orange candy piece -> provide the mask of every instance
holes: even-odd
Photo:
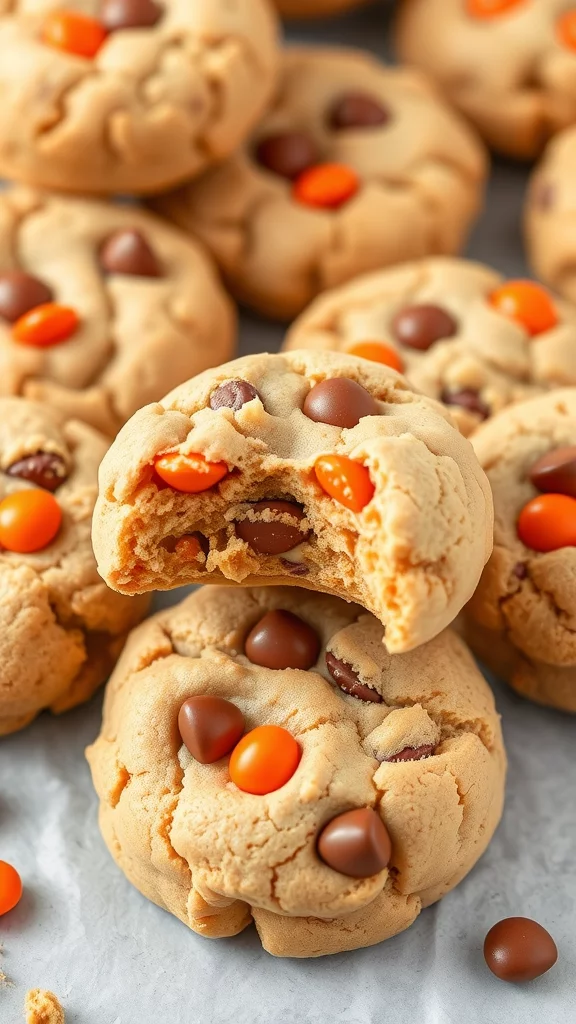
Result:
[[[558,322],[558,316],[551,296],[547,289],[533,281],[527,280],[513,280],[506,283],[491,293],[489,301],[501,314],[517,322],[532,336],[536,335],[553,328]]]
[[[7,913],[15,907],[20,900],[23,889],[21,878],[15,868],[7,862],[0,860],[0,915]]]
[[[105,41],[107,34],[105,27],[96,19],[76,11],[62,10],[50,12],[44,23],[42,38],[43,42],[53,47],[75,55],[87,58],[93,58]]]
[[[345,165],[334,163],[325,163],[312,166],[301,173],[294,183],[293,190],[293,197],[302,204],[325,209],[336,209],[353,197],[359,191],[360,183],[358,176],[354,170]]]
[[[291,733],[281,727],[273,725],[264,725],[256,728],[244,735],[232,752],[229,764],[229,772],[231,780],[242,791],[256,795],[263,795],[278,790],[288,782],[297,769],[301,755],[301,748]]]
[[[355,512],[360,512],[370,501],[374,495],[375,487],[371,480],[369,472],[365,466],[344,456],[334,455],[328,455],[317,458],[315,465],[315,474],[319,484],[327,494],[347,508]]]
[[[401,373],[404,371],[404,364],[401,357],[394,348],[382,342],[376,341],[355,342],[347,348],[347,352],[352,355],[386,365]]]
[[[526,1],[524,0],[467,0],[467,10],[470,15],[479,18],[490,18],[502,14]]]
[[[49,347],[68,339],[77,329],[79,322],[79,317],[73,308],[54,303],[46,303],[34,308],[20,317],[12,327],[12,334],[14,339],[21,344],[37,347]]]
[[[187,493],[198,493],[207,490],[216,484],[228,474],[228,468],[226,463],[220,462],[210,463],[202,454],[183,454],[176,451],[165,455],[159,456],[155,459],[155,470],[162,480],[176,490]]]
[[[12,552],[21,553],[33,553],[46,548],[54,539],[58,533],[62,522],[62,510],[56,498],[48,491],[41,489],[20,490],[9,495],[0,502],[0,547]]]
[[[576,10],[572,10],[565,13],[559,17],[556,27],[559,40],[563,45],[572,50],[576,50]]]
[[[525,505],[520,514],[517,525],[518,535],[523,544],[527,547],[540,552],[549,552],[565,547],[576,546],[576,499],[562,494],[547,493],[534,498]]]

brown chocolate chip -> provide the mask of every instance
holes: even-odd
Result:
[[[53,492],[66,480],[68,475],[66,465],[62,457],[54,453],[40,451],[18,460],[10,465],[5,471],[8,475],[26,480],[48,491]]]
[[[387,830],[379,815],[370,808],[361,808],[338,815],[324,827],[318,838],[317,846],[318,854],[327,865],[337,871],[350,877],[361,878],[371,877],[386,868],[391,858],[391,841]]]
[[[109,235],[100,248],[99,257],[100,265],[106,273],[120,274],[144,277],[158,277],[162,276],[160,265],[143,234],[138,229],[120,229]]]
[[[311,420],[350,429],[357,425],[362,417],[380,414],[377,402],[365,388],[349,378],[338,377],[325,380],[315,385],[308,393],[303,405],[303,413]]]
[[[534,486],[543,493],[558,493],[576,497],[576,446],[563,446],[552,450],[540,458],[531,468],[529,477]]]
[[[228,700],[215,696],[192,696],[181,705],[178,717],[178,726],[183,743],[195,759],[204,764],[211,764],[228,754],[236,745],[244,733],[245,724],[243,715],[239,708]]]
[[[381,101],[367,93],[359,92],[349,92],[339,97],[332,106],[329,112],[328,121],[331,128],[337,131],[350,129],[378,127],[389,122],[391,118],[391,112]]]
[[[446,388],[441,392],[441,401],[448,406],[457,406],[477,415],[483,420],[487,419],[490,414],[490,409],[475,389],[465,388],[453,390]]]
[[[104,0],[101,6],[101,12],[100,19],[105,28],[110,32],[125,29],[154,26],[164,13],[163,8],[153,0]]]
[[[285,569],[295,576],[305,576],[309,574],[309,568],[306,564],[299,562],[293,562],[285,558],[281,558],[280,561]]]
[[[426,351],[439,340],[451,337],[457,332],[458,326],[456,321],[444,308],[431,304],[422,304],[403,308],[392,320],[392,328],[397,341],[406,346],[422,351]]]
[[[268,500],[253,503],[247,511],[251,517],[235,522],[235,534],[247,543],[257,554],[278,555],[291,550],[309,537],[311,530],[301,531],[299,525],[305,518],[305,513],[299,505],[283,500]],[[290,522],[284,521],[286,517],[290,517]]]
[[[12,324],[30,310],[51,301],[53,297],[53,293],[51,289],[38,279],[21,271],[0,272],[0,316]]]
[[[265,168],[275,174],[290,180],[297,178],[306,169],[319,162],[320,152],[313,139],[304,132],[287,132],[268,136],[259,141],[256,150],[256,159]]]
[[[528,570],[526,564],[522,562],[519,562],[514,565],[513,571],[514,575],[520,580],[525,579],[528,575]]]
[[[539,924],[531,919],[520,917],[512,917],[500,921],[492,927],[486,936],[484,944],[484,957],[489,968],[499,979],[510,982],[521,982],[533,980],[548,971],[557,961],[558,953],[556,945],[551,935]]]
[[[339,687],[345,692],[363,701],[378,703],[382,702],[382,696],[375,690],[360,682],[358,677],[351,665],[335,657],[331,652],[326,651],[326,665],[332,677]]]
[[[405,747],[397,753],[383,759],[386,763],[394,763],[410,761],[416,761],[427,758],[433,755],[436,748],[434,744],[427,744],[416,747]]]
[[[262,402],[262,398],[257,390],[253,385],[246,381],[241,379],[235,379],[226,382],[219,386],[210,396],[210,408],[215,411],[221,408],[229,408],[234,411],[238,411],[247,403],[257,398]]]
[[[313,667],[317,661],[320,649],[320,640],[314,629],[297,616],[286,610],[269,611],[252,629],[245,640],[245,655],[255,664],[272,669],[296,669],[307,670]]]

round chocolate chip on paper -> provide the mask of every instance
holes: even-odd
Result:
[[[300,525],[305,518],[305,513],[299,505],[285,500],[268,500],[253,503],[246,511],[246,518],[236,521],[235,526],[236,535],[247,543],[257,554],[278,555],[291,550],[307,539],[311,529],[301,530]]]
[[[293,669],[308,670],[316,664],[320,649],[320,641],[316,631],[299,617],[288,611],[280,609],[268,612],[251,630],[245,641],[245,654],[252,663],[271,669]]]
[[[467,411],[476,415],[482,420],[488,419],[490,413],[490,409],[475,389],[469,388],[456,389],[452,390],[447,388],[441,392],[441,401],[448,406],[457,406]]]
[[[422,304],[406,307],[398,312],[392,322],[392,329],[398,342],[408,347],[421,351],[426,351],[439,340],[451,337],[457,332],[458,326],[456,320],[444,308],[431,304]]]
[[[376,401],[366,389],[355,381],[345,377],[338,377],[325,380],[313,386],[307,395],[303,405],[303,413],[311,420],[344,428],[351,428],[357,425],[362,417],[378,415],[380,410]]]
[[[386,763],[396,763],[421,760],[429,757],[433,755],[436,748],[434,744],[426,744],[416,747],[406,747],[394,754],[383,759]]]
[[[268,136],[261,139],[256,148],[256,159],[261,165],[274,174],[293,181],[304,171],[320,161],[320,152],[313,139],[304,132],[287,132]]]
[[[386,868],[390,861],[392,850],[390,836],[378,813],[370,808],[361,808],[340,814],[329,822],[323,829],[318,838],[317,846],[318,854],[327,865],[337,871],[350,877],[365,878],[373,876]]]
[[[31,310],[52,300],[53,296],[52,290],[40,280],[22,271],[14,270],[0,273],[0,317],[14,324],[18,319]]]
[[[391,115],[390,109],[378,99],[368,93],[360,92],[350,92],[342,95],[334,102],[329,112],[328,122],[331,128],[337,131],[342,130],[361,128],[368,128],[382,126],[390,121]]]
[[[239,708],[228,700],[216,696],[202,695],[189,698],[181,706],[178,717],[178,726],[183,743],[195,759],[204,764],[211,764],[228,754],[236,745],[244,733],[245,724],[243,715]]]
[[[531,481],[538,490],[544,493],[558,493],[576,497],[576,446],[563,446],[552,450],[544,455],[533,465],[529,475]]]
[[[376,691],[370,687],[361,683],[356,672],[354,670],[351,665],[337,658],[331,652],[326,651],[326,664],[331,676],[340,688],[348,694],[364,701],[378,703],[382,703],[382,696]]]
[[[210,408],[215,411],[221,408],[229,408],[234,411],[238,411],[247,403],[257,398],[262,402],[262,398],[257,390],[253,385],[246,381],[241,379],[235,379],[226,382],[219,386],[210,396]]]
[[[162,276],[161,268],[157,259],[145,237],[138,229],[128,228],[118,230],[108,236],[100,248],[99,257],[101,267],[106,273],[146,277],[158,277]]]
[[[535,921],[522,917],[512,917],[500,921],[492,927],[486,936],[484,944],[484,955],[488,968],[501,980],[515,983],[533,980],[551,969],[557,961],[558,953],[556,945],[548,931]]]
[[[101,6],[101,21],[108,32],[126,29],[155,26],[163,14],[163,8],[153,0],[104,0]]]
[[[10,465],[6,470],[7,475],[26,480],[50,492],[55,492],[60,485],[64,483],[68,475],[66,465],[62,457],[55,453],[40,451],[20,459]]]

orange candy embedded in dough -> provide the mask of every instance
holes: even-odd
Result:
[[[57,537],[62,521],[62,512],[59,503],[51,493],[42,489],[19,490],[9,495],[0,502],[0,547],[15,553],[34,553],[47,547]]]
[[[347,353],[362,358],[388,366],[401,373],[404,371],[404,364],[402,358],[395,349],[383,342],[375,341],[361,341],[350,344],[347,349]]]
[[[293,196],[301,204],[323,209],[336,209],[352,198],[359,191],[360,183],[358,176],[354,170],[343,164],[331,163],[325,163],[312,166],[301,173],[293,185]]]
[[[155,459],[154,466],[157,474],[166,483],[174,489],[186,493],[199,493],[209,489],[223,479],[228,474],[228,468],[225,462],[210,462],[200,453],[185,454],[174,452],[159,456]]]
[[[42,37],[43,42],[55,48],[77,56],[88,58],[94,57],[106,39],[107,33],[101,22],[94,18],[76,11],[66,10],[56,10],[49,13],[44,22]]]
[[[556,25],[557,36],[562,45],[571,50],[576,51],[576,10],[571,10],[566,12],[558,18]]]
[[[523,327],[529,335],[534,336],[549,330],[556,326],[559,320],[552,298],[547,289],[535,282],[528,280],[513,280],[507,282],[492,292],[489,298],[490,304],[504,316],[515,321]]]
[[[52,345],[57,345],[71,337],[80,322],[80,318],[74,309],[69,306],[62,306],[55,302],[46,302],[41,306],[36,306],[20,317],[12,327],[12,337],[21,345],[31,345],[35,348],[48,348]]]
[[[525,3],[525,0],[467,0],[467,12],[472,16],[478,18],[491,18],[505,13],[513,8]]]
[[[264,795],[279,789],[291,779],[297,769],[301,755],[301,749],[297,741],[287,730],[275,725],[266,725],[255,728],[242,738],[232,752],[229,765],[230,778],[239,789],[251,794]]]
[[[522,510],[518,519],[517,528],[519,538],[525,546],[539,552],[549,552],[565,547],[576,546],[576,499],[562,494],[547,493],[538,496],[527,503]]]
[[[371,480],[368,469],[360,463],[343,456],[335,455],[327,455],[318,457],[315,464],[315,475],[322,489],[334,499],[352,511],[359,513],[368,504],[374,495],[375,487]]]

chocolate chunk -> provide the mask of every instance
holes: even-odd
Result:
[[[142,233],[136,229],[119,229],[107,237],[100,249],[99,258],[101,267],[108,273],[145,277],[161,277],[162,273],[157,259]]]
[[[558,955],[557,947],[551,935],[539,924],[531,919],[520,917],[512,917],[500,921],[492,927],[486,936],[484,944],[484,957],[489,968],[499,979],[510,982],[521,982],[533,980],[548,971],[556,962]]]
[[[378,703],[382,702],[382,696],[375,690],[360,682],[357,674],[354,670],[351,665],[335,657],[331,652],[326,651],[326,665],[332,677],[339,687],[345,692],[363,701]]]
[[[290,180],[294,180],[304,171],[313,165],[319,162],[320,154],[315,142],[308,134],[301,132],[287,132],[269,136],[260,140],[256,149],[256,159],[266,169],[275,174]]]
[[[570,496],[576,497],[576,446],[563,446],[552,450],[540,458],[532,467],[529,477],[534,486],[540,491],[546,493],[558,493]]]
[[[381,101],[367,93],[359,92],[350,92],[339,97],[330,109],[328,120],[330,127],[336,131],[349,129],[378,127],[389,122],[391,118],[391,112]]]
[[[228,754],[236,745],[244,733],[245,724],[243,715],[239,708],[228,700],[215,696],[192,696],[181,705],[178,717],[178,726],[183,743],[195,759],[204,764],[211,764]]]
[[[100,19],[105,28],[110,32],[125,29],[154,26],[162,16],[164,12],[163,7],[152,0],[104,0],[101,6],[101,12]]]
[[[378,415],[380,410],[376,401],[364,387],[349,378],[339,377],[325,380],[312,387],[308,393],[303,405],[303,413],[313,421],[348,428],[356,426],[362,417]]]
[[[272,669],[295,669],[308,670],[316,664],[320,649],[320,640],[314,629],[297,616],[286,610],[269,611],[252,629],[245,640],[245,655],[255,664]]]
[[[394,754],[382,760],[388,763],[394,763],[410,761],[416,761],[427,758],[433,755],[436,748],[434,744],[428,744],[417,747],[406,747]]]
[[[291,550],[309,537],[311,530],[301,531],[299,525],[305,518],[305,513],[299,505],[288,501],[278,500],[267,500],[253,503],[247,511],[253,515],[259,517],[255,520],[246,518],[235,523],[235,534],[247,543],[257,554],[278,555]],[[291,523],[284,522],[285,517],[290,517]]]
[[[519,562],[514,565],[513,571],[514,575],[520,580],[525,579],[528,575],[528,570],[526,564],[522,562]]]
[[[489,417],[490,413],[490,409],[480,396],[476,390],[469,388],[465,388],[453,390],[446,388],[441,392],[441,401],[448,406],[458,406],[469,412],[476,414],[483,420]]]
[[[210,396],[210,408],[215,411],[221,408],[229,408],[234,411],[238,411],[247,403],[257,398],[262,402],[262,398],[256,388],[248,382],[240,379],[235,379],[226,382],[219,386]]]
[[[41,451],[22,458],[11,464],[5,471],[8,475],[26,480],[48,491],[53,492],[66,480],[68,475],[66,465],[62,457],[54,453]]]
[[[370,808],[361,808],[338,815],[324,827],[318,838],[317,846],[318,854],[327,865],[337,871],[350,877],[361,878],[371,877],[386,868],[391,858],[391,841],[387,830],[379,815]]]
[[[456,321],[444,308],[430,304],[423,304],[406,307],[398,312],[392,322],[392,328],[397,341],[408,347],[422,351],[426,351],[439,340],[451,337],[457,332],[458,326]]]
[[[309,574],[309,568],[306,564],[299,562],[293,562],[288,559],[281,558],[280,561],[284,568],[288,570],[293,576],[305,576]]]
[[[53,293],[51,289],[38,279],[21,271],[0,272],[0,316],[12,324],[30,310],[51,301],[53,297]]]

